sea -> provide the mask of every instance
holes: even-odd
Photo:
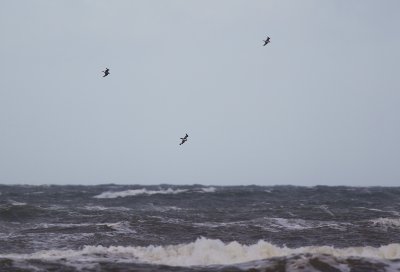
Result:
[[[93,186],[59,185],[0,185],[0,271],[146,271],[180,272],[221,271],[231,272],[240,271],[329,271],[363,272],[368,271],[400,271],[400,187],[343,187],[318,186],[310,187],[284,186],[213,186],[193,185],[181,186],[164,184],[155,186],[106,184]]]

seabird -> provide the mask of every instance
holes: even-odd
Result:
[[[264,45],[263,46],[267,45],[270,41],[270,37],[266,37],[268,38],[266,40],[262,40],[264,41]]]
[[[182,140],[180,144],[178,145],[181,145],[187,141],[188,135],[187,133],[185,136],[186,137],[180,138]]]
[[[109,75],[110,74],[109,69],[110,68],[106,68],[105,71],[101,71],[104,73],[103,77],[105,77]]]

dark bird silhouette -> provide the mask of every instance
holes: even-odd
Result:
[[[110,74],[109,69],[110,68],[106,68],[105,71],[101,71],[104,73],[103,77],[105,77],[109,75]]]
[[[270,37],[266,37],[268,38],[266,40],[262,40],[264,41],[264,45],[263,46],[267,45],[270,41]]]
[[[184,143],[187,141],[188,135],[187,133],[185,136],[186,137],[180,138],[182,140],[180,144],[179,145],[185,144]]]

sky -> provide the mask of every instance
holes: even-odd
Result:
[[[400,0],[301,0],[186,0],[57,0],[1,0],[0,21],[0,184],[127,184],[288,185],[400,186],[400,81],[399,72],[400,50]],[[104,67],[110,68],[110,76],[102,78]],[[180,139],[189,133],[188,141],[180,146]],[[271,36],[271,42],[263,47],[263,39]]]

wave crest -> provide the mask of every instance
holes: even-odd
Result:
[[[241,263],[278,257],[285,257],[293,255],[308,254],[321,255],[325,254],[340,258],[355,257],[371,258],[389,260],[400,258],[400,244],[391,244],[377,248],[371,247],[360,247],[336,248],[329,246],[314,246],[295,248],[279,247],[265,241],[261,240],[257,243],[252,245],[243,245],[235,241],[229,243],[225,243],[220,240],[209,239],[205,238],[199,238],[194,242],[186,244],[163,246],[132,247],[116,246],[105,247],[101,246],[85,246],[80,250],[54,250],[42,251],[31,254],[16,254],[0,255],[2,258],[34,259],[57,260],[62,258],[72,261],[79,259],[81,261],[93,261],[106,258],[121,261],[134,261],[144,263],[177,266],[198,266],[221,265],[228,265]]]
[[[201,188],[201,191],[205,193],[213,193],[217,190],[216,189],[215,187],[204,187],[206,188]]]
[[[98,199],[107,198],[114,198],[121,197],[134,196],[144,194],[150,195],[157,194],[175,194],[187,192],[187,190],[185,189],[177,189],[175,190],[170,188],[166,189],[157,190],[157,191],[152,190],[148,190],[144,188],[142,189],[138,189],[121,191],[117,192],[104,192],[98,195],[94,196],[94,198],[100,198]]]
[[[369,221],[375,226],[381,227],[382,229],[386,230],[389,228],[397,229],[400,228],[400,218],[377,218]]]

